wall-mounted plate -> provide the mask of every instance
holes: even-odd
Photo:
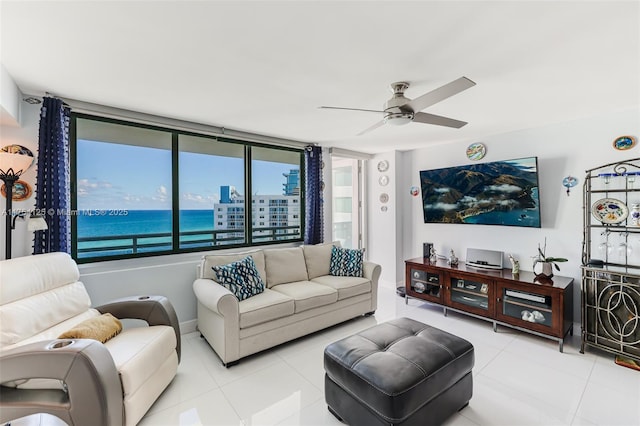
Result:
[[[469,159],[475,161],[482,159],[485,156],[486,152],[486,148],[484,144],[480,143],[473,143],[467,147],[466,154]]]
[[[389,195],[386,193],[382,193],[379,198],[381,203],[387,203],[389,200]]]
[[[379,177],[378,181],[381,186],[387,186],[389,182],[389,178],[388,175],[383,175]]]
[[[616,139],[615,139],[613,143],[613,147],[618,150],[627,150],[633,148],[636,144],[636,138],[632,136],[621,136]]]
[[[12,201],[23,201],[31,197],[33,191],[30,185],[26,182],[21,180],[17,180],[14,184],[12,190]],[[3,183],[0,189],[2,196],[6,198],[7,194],[6,187]]]
[[[389,162],[386,160],[382,160],[378,162],[377,167],[378,171],[381,172],[385,172],[388,170],[389,166]]]

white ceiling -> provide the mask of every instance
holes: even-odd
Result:
[[[212,1],[1,1],[0,60],[24,94],[42,95],[46,92],[67,98],[266,135],[372,153],[405,150],[454,141],[481,141],[490,135],[593,116],[640,105],[640,3],[636,1]],[[388,85],[396,80],[412,83],[405,96],[414,98],[464,75],[478,84],[424,111],[470,122],[460,129],[413,123],[403,126],[385,126],[361,137],[355,135],[382,118],[373,113],[317,109],[321,104],[379,110],[391,94]]]

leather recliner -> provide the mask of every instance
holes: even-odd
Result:
[[[89,296],[79,277],[78,266],[67,253],[50,253],[0,261],[0,398],[0,423],[35,413],[47,413],[58,417],[70,425],[129,426],[136,425],[176,375],[181,351],[180,332],[176,314],[167,298],[160,296],[135,296],[92,308]],[[125,327],[123,331],[104,343],[89,339],[57,339],[60,335],[82,322],[108,312],[119,319],[130,318],[143,320],[149,325]]]

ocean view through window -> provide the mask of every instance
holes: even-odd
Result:
[[[242,141],[229,140],[77,114],[72,117],[72,215],[72,254],[79,262],[83,262],[217,249],[302,240],[303,195],[301,189],[302,149],[264,146]],[[250,205],[252,214],[245,216],[245,208]]]

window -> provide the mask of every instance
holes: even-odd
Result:
[[[295,214],[287,208],[289,199],[298,202],[301,196],[299,178],[303,162],[302,149],[259,146],[248,142],[192,134],[180,131],[94,117],[82,114],[72,114],[72,182],[76,182],[72,195],[72,208],[78,213],[72,219],[72,255],[81,263],[92,261],[246,246],[284,241],[302,241],[302,225],[300,218],[300,204],[295,205]],[[264,206],[273,202],[283,209],[278,224],[267,227],[250,222],[254,218],[245,216],[245,206],[252,206],[257,201]],[[246,176],[253,176],[247,183]]]
[[[332,232],[333,230],[332,240],[341,242],[342,246],[348,248],[362,248],[362,212],[360,208],[361,204],[361,183],[362,179],[360,175],[361,166],[360,160],[349,158],[343,158],[336,156],[332,156]]]
[[[260,203],[269,205],[270,218],[272,222],[268,228],[256,223],[253,228],[253,237],[256,242],[299,240],[302,235],[302,225],[300,219],[294,216],[300,213],[299,204],[294,206],[293,200],[299,200],[301,183],[300,176],[300,153],[295,151],[285,152],[274,148],[256,147],[251,151],[252,192],[258,198]],[[256,217],[256,207],[252,205],[252,216]],[[260,207],[258,211],[263,211],[265,207]]]

